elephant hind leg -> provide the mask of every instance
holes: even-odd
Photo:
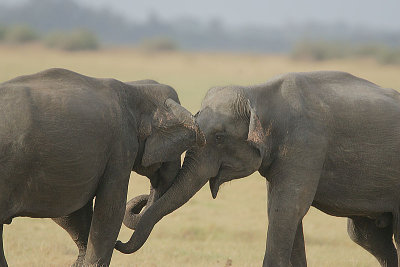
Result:
[[[0,267],[6,267],[8,266],[6,260],[4,253],[3,244],[3,224],[0,224]]]
[[[365,249],[373,255],[374,255],[381,265],[385,267],[397,267],[397,252],[392,239],[393,233],[392,222],[386,228],[381,228],[377,226],[375,220],[367,218],[361,217],[348,218],[347,230],[350,237],[353,241]]]
[[[77,267],[82,266],[83,262],[86,252],[91,222],[92,218],[93,208],[93,202],[91,199],[85,206],[69,215],[57,218],[53,218],[53,221],[67,231],[77,246],[79,251],[78,258],[72,266]]]

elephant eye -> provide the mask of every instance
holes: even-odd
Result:
[[[225,134],[221,133],[216,133],[215,135],[215,139],[216,143],[220,144],[224,142],[225,136]]]

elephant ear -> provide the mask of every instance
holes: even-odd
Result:
[[[198,145],[201,146],[205,144],[205,139],[204,135],[199,128],[192,114],[178,103],[169,98],[164,102],[164,107],[159,109],[155,114],[153,121],[155,121],[150,134],[147,138],[145,144],[144,153],[142,159],[142,166],[147,167],[153,164],[158,163],[176,160],[185,151],[190,147],[194,145]]]
[[[266,144],[267,140],[266,141],[267,135],[268,135],[270,130],[269,129],[266,133],[264,130],[255,109],[251,106],[249,99],[247,102],[247,109],[250,117],[248,134],[247,141],[259,150],[261,154],[265,151]]]

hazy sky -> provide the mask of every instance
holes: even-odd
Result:
[[[310,22],[311,21],[332,23],[343,22],[353,25],[387,29],[396,29],[400,30],[400,0],[336,0],[334,1],[326,0],[216,0],[140,0],[74,0],[77,2],[93,7],[110,9],[132,20],[141,21],[147,18],[148,14],[153,11],[166,20],[185,16],[193,17],[205,22],[217,17],[224,21],[227,25],[243,25],[247,24],[264,25],[280,25],[288,23]],[[16,3],[25,1],[27,0],[0,0],[0,3]]]

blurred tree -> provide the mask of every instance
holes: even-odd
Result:
[[[27,25],[15,25],[17,26],[10,27],[5,31],[4,36],[4,37],[7,42],[14,43],[25,43],[33,41],[38,39],[39,38],[39,34],[31,27]]]
[[[140,48],[148,52],[158,52],[175,51],[179,48],[178,44],[169,38],[167,37],[154,37],[156,38],[145,39],[140,42],[139,47]]]
[[[0,41],[3,41],[5,37],[6,31],[6,27],[2,25],[0,25]]]
[[[87,50],[94,50],[99,48],[99,42],[95,34],[88,30],[79,29],[81,30],[76,30],[68,32],[57,31],[49,34],[45,39],[45,44],[52,48],[57,48],[70,51]]]

